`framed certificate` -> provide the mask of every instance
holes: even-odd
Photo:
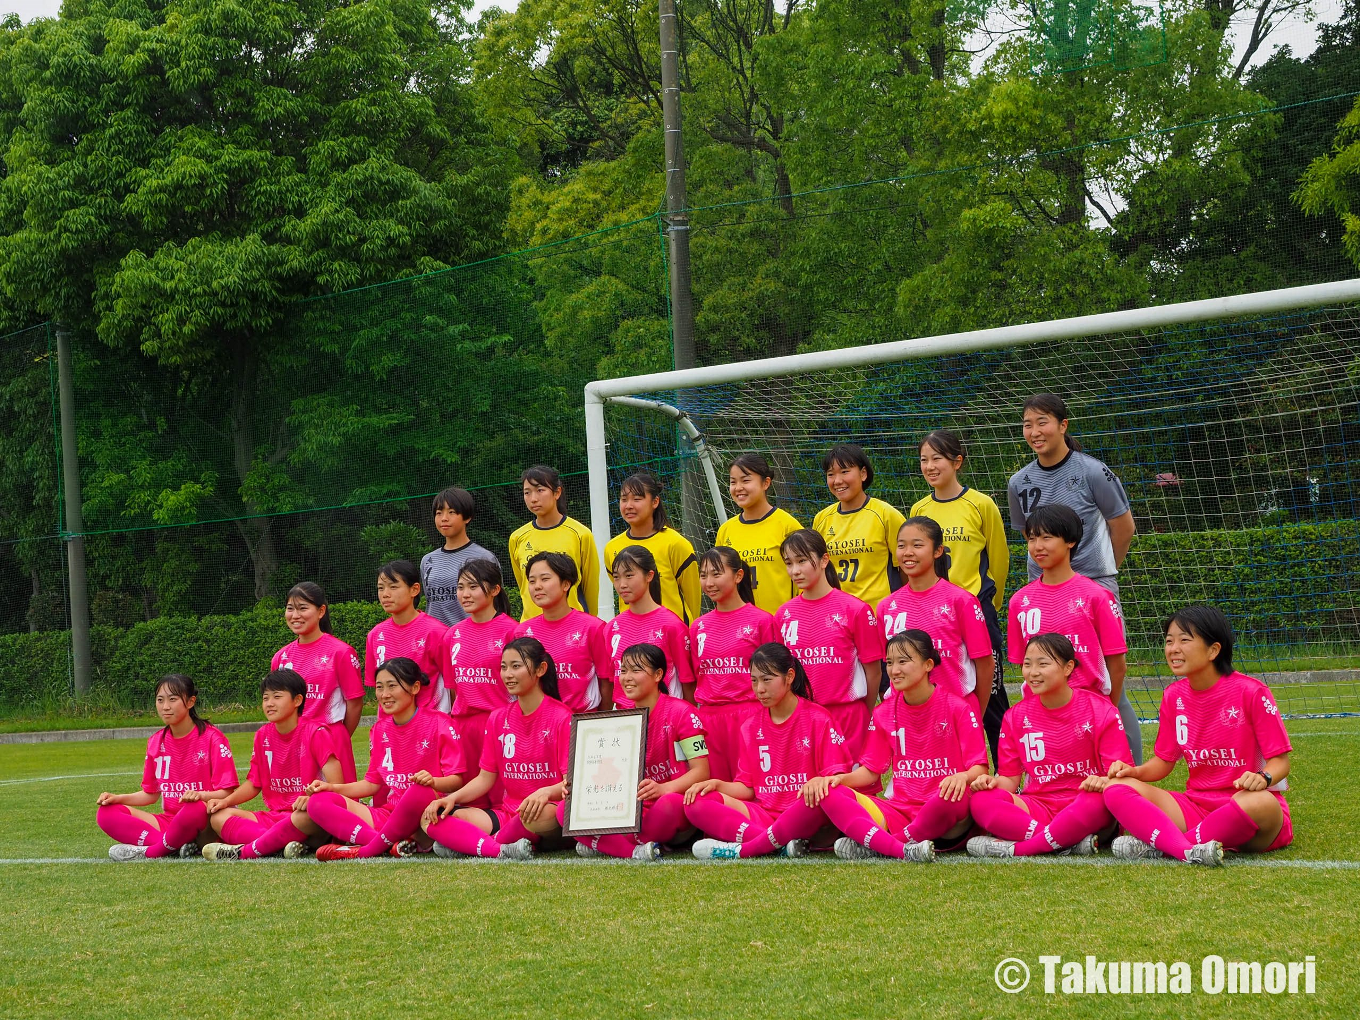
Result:
[[[580,836],[638,832],[641,826],[642,806],[636,793],[644,774],[648,708],[575,714],[571,723],[570,786],[565,802],[564,836]]]

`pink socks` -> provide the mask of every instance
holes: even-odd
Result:
[[[147,858],[157,858],[177,852],[184,845],[192,841],[197,834],[207,827],[207,812],[203,801],[187,802],[182,801],[158,840],[152,839],[148,842],[146,854]]]
[[[499,856],[502,844],[497,837],[484,832],[476,826],[462,819],[451,815],[427,827],[426,831],[428,835],[442,845],[458,852],[473,856],[494,858]]]
[[[362,858],[375,857],[387,854],[395,843],[410,837],[419,831],[421,818],[426,807],[441,796],[438,792],[428,787],[413,785],[406,789],[392,805],[390,812],[381,829],[375,836],[363,844],[358,855]]]
[[[1191,835],[1192,843],[1218,841],[1226,848],[1235,849],[1250,841],[1259,832],[1259,827],[1234,799],[1229,799],[1225,804],[1211,812],[1200,822]]]
[[[739,854],[740,858],[749,858],[774,853],[793,840],[810,838],[828,823],[828,816],[821,807],[809,807],[799,798],[783,811],[771,826],[741,843]]]
[[[312,794],[307,803],[307,816],[330,835],[343,843],[365,845],[380,837],[378,832],[348,809],[345,798],[336,792]]]
[[[1055,815],[1051,821],[1032,836],[1015,844],[1014,856],[1027,856],[1053,852],[1075,844],[1110,824],[1111,818],[1102,795],[1084,791],[1078,793],[1075,799]]]
[[[1010,792],[997,788],[972,793],[970,807],[971,813],[975,821],[990,833],[1002,839],[1019,843],[1035,835],[1039,827],[1037,819],[1015,804]]]
[[[822,802],[821,808],[833,825],[846,836],[882,856],[901,859],[905,857],[904,843],[879,825],[849,789],[837,786]]]
[[[751,820],[726,804],[721,793],[711,792],[697,798],[685,808],[685,815],[689,822],[711,837],[730,842],[742,842],[744,836],[751,825]]]
[[[1112,784],[1106,787],[1103,795],[1106,806],[1127,832],[1146,843],[1179,860],[1184,860],[1186,852],[1193,844],[1162,810],[1138,793],[1132,786],[1125,784]]]
[[[908,842],[916,842],[939,839],[965,819],[969,815],[971,791],[966,791],[963,797],[956,801],[946,801],[936,793],[931,795],[922,805],[914,818],[906,827],[905,834]]]
[[[160,835],[158,831],[134,816],[128,807],[122,804],[101,806],[97,809],[96,816],[97,825],[104,833],[117,842],[139,846],[147,845],[152,839],[158,839]]]

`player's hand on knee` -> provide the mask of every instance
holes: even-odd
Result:
[[[1128,778],[1132,778],[1133,774],[1133,766],[1118,760],[1111,764],[1106,777],[1113,779]]]
[[[684,796],[684,805],[692,804],[699,797],[717,789],[721,781],[714,779],[710,779],[695,784],[686,790]]]
[[[1238,777],[1233,784],[1236,789],[1248,792],[1264,791],[1268,785],[1264,776],[1255,771],[1247,771]]]
[[[948,802],[955,802],[961,799],[969,786],[965,773],[955,773],[942,779],[939,785],[939,794],[942,799]]]
[[[971,783],[973,791],[979,792],[995,788],[997,784],[997,776],[991,774],[980,776]]]
[[[1093,775],[1088,775],[1082,782],[1079,789],[1085,792],[1100,793],[1108,786],[1110,781],[1108,777]]]

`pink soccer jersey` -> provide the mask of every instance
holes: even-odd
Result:
[[[215,726],[207,725],[200,734],[196,726],[184,736],[177,738],[170,734],[168,727],[156,731],[148,740],[142,783],[144,792],[161,795],[164,813],[174,813],[178,808],[181,795],[189,791],[228,790],[236,788],[239,783],[230,747],[226,737]]]
[[[500,678],[500,666],[505,646],[514,639],[518,623],[505,614],[499,614],[483,624],[468,617],[448,628],[444,636],[442,652],[442,674],[453,695],[452,715],[456,717],[488,712],[506,705],[512,700]]]
[[[1111,680],[1104,660],[1105,656],[1124,653],[1127,649],[1121,612],[1116,595],[1082,575],[1076,575],[1061,584],[1047,586],[1041,579],[1031,582],[1018,590],[1009,602],[1008,655],[1010,663],[1023,663],[1027,641],[1040,633],[1061,633],[1073,643],[1077,666],[1068,681],[1074,689],[1090,689],[1109,696],[1111,690]]]
[[[370,758],[364,780],[380,785],[380,790],[373,798],[373,807],[380,807],[393,800],[412,785],[412,775],[423,770],[437,777],[460,775],[468,770],[461,742],[449,716],[430,708],[419,708],[405,724],[398,724],[391,715],[382,714],[377,718],[370,733]]]
[[[784,604],[775,616],[782,641],[802,664],[808,674],[814,700],[820,705],[840,705],[862,700],[868,693],[867,678],[863,665],[883,661],[885,641],[872,608],[859,599],[838,589],[817,600],[796,596]]]
[[[660,693],[656,704],[650,711],[647,722],[647,745],[645,759],[645,775],[655,782],[664,784],[685,774],[697,759],[707,757],[705,731],[694,707],[684,700]]]
[[[580,610],[573,609],[560,620],[551,621],[540,615],[518,624],[514,635],[533,637],[540,641],[555,663],[558,676],[560,701],[572,712],[594,711],[602,707],[597,678],[609,679],[612,675],[604,624],[601,620]]]
[[[797,798],[802,787],[811,777],[849,773],[852,768],[851,757],[846,748],[845,737],[837,731],[829,713],[819,705],[800,698],[793,714],[781,724],[775,724],[768,710],[764,709],[743,725],[735,781],[753,788],[757,804],[774,814],[781,812]]]
[[[379,624],[370,631],[366,643],[365,684],[370,687],[375,686],[377,669],[389,658],[407,657],[415,661],[430,681],[429,687],[423,686],[417,698],[418,707],[432,706],[437,711],[446,712],[449,707],[449,697],[443,683],[441,669],[441,652],[445,628],[443,624],[422,612],[417,614],[408,624],[399,625],[390,618]]]
[[[363,697],[363,684],[358,656],[352,647],[331,634],[322,633],[317,640],[304,644],[295,640],[276,652],[271,662],[271,670],[288,669],[296,671],[306,682],[308,693],[301,718],[329,724],[342,723],[345,718],[347,700]]]
[[[1195,691],[1187,679],[1177,679],[1164,691],[1159,714],[1159,726],[1153,751],[1158,758],[1172,763],[1183,757],[1188,767],[1187,793],[1231,795],[1234,781],[1247,771],[1263,771],[1267,759],[1288,753],[1293,750],[1271,690],[1258,679],[1236,672],[1223,677],[1207,690]],[[1268,789],[1280,794],[1289,787],[1285,778]]]
[[[698,618],[691,626],[691,647],[695,670],[697,704],[706,706],[751,702],[755,700],[750,677],[750,660],[753,653],[760,645],[777,640],[773,616],[753,604],[745,603],[739,609],[728,612],[714,610]]]
[[[962,697],[975,690],[977,677],[974,661],[992,653],[991,641],[979,600],[966,590],[944,579],[938,579],[930,588],[920,593],[905,585],[879,603],[878,616],[882,622],[885,640],[905,630],[915,628],[928,632],[942,662],[931,671],[931,680],[935,685]]]
[[[918,705],[910,705],[895,690],[875,709],[859,763],[877,774],[892,771],[892,801],[907,806],[917,807],[938,790],[942,778],[988,763],[982,729],[974,707],[947,688],[936,687],[927,701]]]
[[[328,726],[301,719],[290,733],[280,735],[274,723],[267,723],[255,733],[247,781],[259,789],[267,809],[271,811],[288,811],[309,783],[321,776],[324,765],[336,755]]]
[[[517,702],[496,711],[488,719],[480,766],[482,770],[494,773],[502,779],[502,800],[499,809],[508,813],[514,812],[528,795],[541,788],[561,782],[567,771],[570,753],[571,710],[563,703],[545,696],[538,708],[526,716]]]
[[[668,693],[673,697],[683,697],[683,684],[692,684],[695,680],[690,648],[689,630],[677,615],[662,605],[646,614],[640,614],[627,610],[614,617],[607,626],[608,645],[611,665],[609,677],[616,677],[623,652],[633,644],[650,643],[660,647],[667,660],[666,682]],[[634,703],[623,694],[621,685],[615,683],[613,702],[619,708],[630,709]]]
[[[1118,713],[1108,699],[1088,690],[1073,690],[1073,698],[1059,710],[1044,707],[1037,696],[1028,697],[1008,710],[1003,718],[998,745],[997,775],[1027,776],[1022,793],[1044,797],[1053,796],[1065,800],[1074,797],[1086,776],[1106,775],[1111,764],[1117,760],[1128,762],[1131,756],[1130,746]]]

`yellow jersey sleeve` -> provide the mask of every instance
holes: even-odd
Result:
[[[775,507],[760,520],[749,522],[742,520],[740,515],[731,518],[720,527],[716,544],[733,547],[751,569],[755,605],[773,614],[795,594],[779,551],[781,544],[787,536],[801,529],[802,525],[788,512]]]
[[[693,546],[683,534],[669,526],[645,538],[632,537],[627,531],[613,537],[606,546],[604,558],[607,570],[612,571],[614,559],[626,547],[635,545],[648,549],[656,562],[662,597],[660,603],[687,623],[693,622],[699,614],[701,595],[696,558]]]
[[[913,505],[911,514],[930,518],[940,525],[950,557],[950,580],[993,605],[999,611],[1004,601],[1005,583],[1009,568],[1009,550],[1006,543],[1006,532],[998,507],[988,495],[966,487],[960,495],[946,501],[927,496]]]
[[[832,504],[820,511],[814,521],[814,527],[826,541],[831,563],[844,590],[874,607],[891,592],[888,572],[895,559],[896,534],[905,519],[896,508],[879,499],[871,498],[862,507],[849,513],[841,513],[838,504]]]
[[[599,556],[593,534],[589,528],[572,518],[567,518],[567,522],[573,527],[578,542],[577,563],[581,578],[581,582],[578,591],[572,594],[579,596],[580,608],[592,615],[597,615],[600,574]]]
[[[1006,582],[1008,577],[1010,557],[1006,529],[998,507],[994,500],[984,494],[978,494],[982,496],[981,504],[985,541],[986,571],[995,586],[993,603],[998,613],[1002,612]]]
[[[522,606],[521,621],[540,615],[540,611],[529,596],[524,568],[528,556],[522,554],[521,549],[524,539],[524,531],[531,526],[526,524],[511,534],[508,543],[508,553],[514,580],[520,594]]]
[[[556,552],[566,555],[576,564],[580,581],[572,590],[568,602],[571,607],[593,612],[596,601],[595,593],[599,579],[599,567],[593,535],[586,527],[567,516],[560,524],[551,528],[539,528],[533,521],[514,531],[508,543],[512,569],[521,592],[523,607],[521,621],[538,616],[541,612],[528,596],[525,568],[528,560],[540,552]]]

